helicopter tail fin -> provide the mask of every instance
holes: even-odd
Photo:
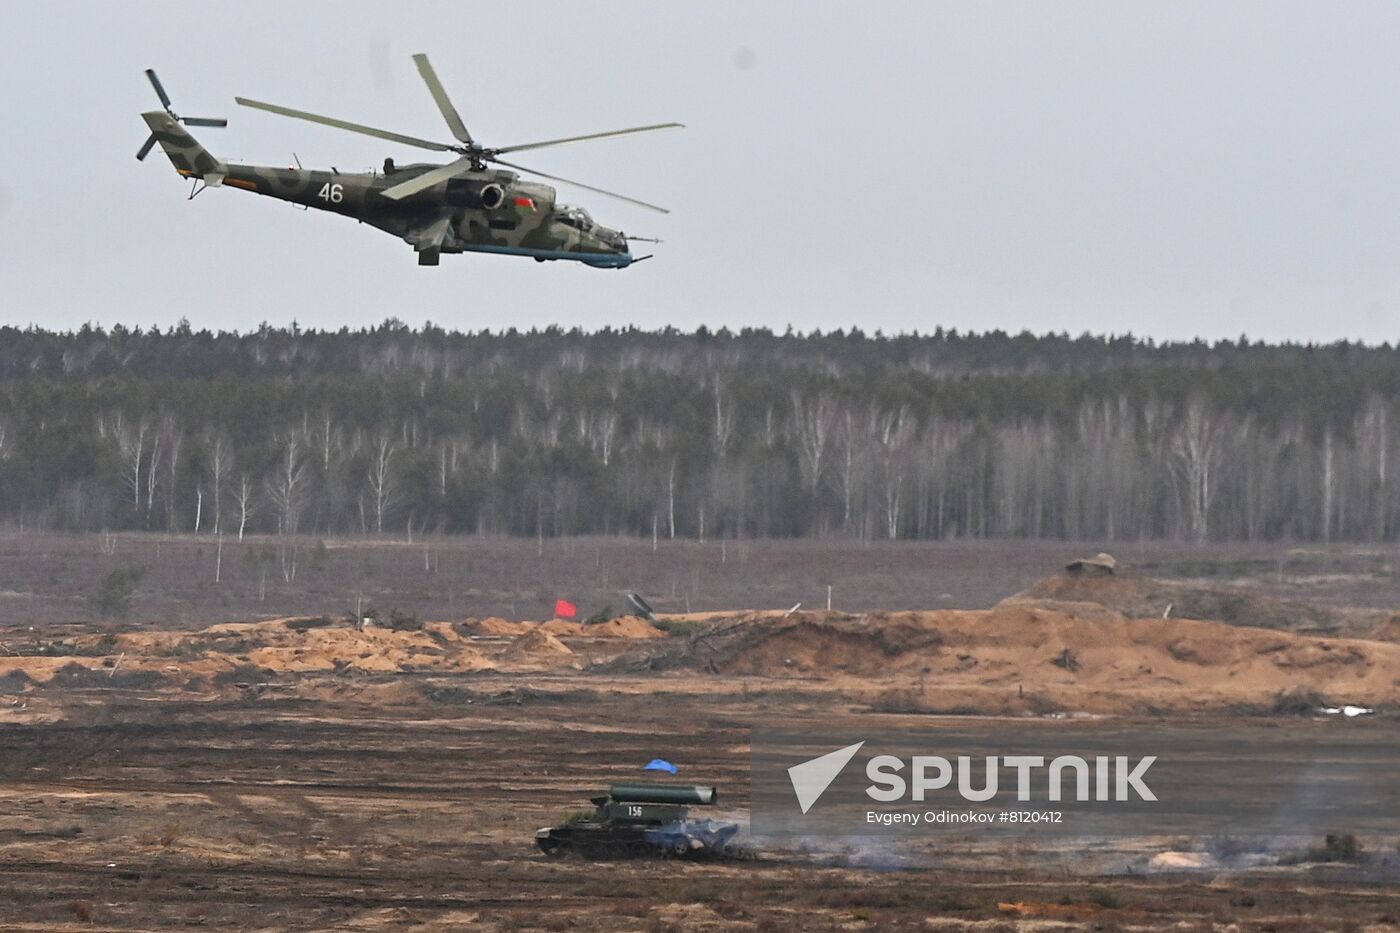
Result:
[[[159,144],[178,172],[183,176],[203,178],[213,175],[223,175],[227,173],[227,166],[215,157],[190,135],[188,131],[165,111],[158,110],[141,114],[151,130],[152,136]]]

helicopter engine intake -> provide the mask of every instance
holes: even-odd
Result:
[[[495,182],[484,183],[465,179],[453,179],[447,183],[446,202],[452,205],[477,209],[494,210],[500,208],[505,202],[505,192],[503,186]]]
[[[505,200],[505,190],[499,185],[492,182],[481,187],[477,198],[484,209],[493,210],[501,207]]]

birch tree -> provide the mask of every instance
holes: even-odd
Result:
[[[285,535],[296,534],[306,495],[307,468],[305,460],[305,444],[299,433],[294,430],[285,434],[277,468],[268,482],[268,497],[277,513],[279,533]]]
[[[857,495],[857,489],[865,484],[864,475],[868,463],[870,442],[871,420],[858,414],[853,406],[847,404],[841,408],[837,422],[837,451],[840,489],[842,500],[842,532],[849,534],[851,530],[854,502]]]
[[[229,476],[234,466],[234,459],[230,443],[220,431],[214,431],[206,439],[206,468],[214,514],[213,531],[216,535],[222,533],[222,494],[229,481]]]
[[[1173,464],[1183,492],[1190,536],[1198,543],[1208,539],[1210,510],[1215,492],[1216,470],[1218,464],[1224,424],[1202,395],[1194,395],[1188,400],[1185,411],[1171,439]]]
[[[876,418],[881,495],[886,536],[891,540],[898,539],[901,519],[905,502],[908,462],[905,453],[914,433],[914,426],[907,406],[896,410],[883,413]]]
[[[371,457],[367,474],[367,479],[371,498],[370,502],[375,524],[376,534],[382,534],[386,514],[392,507],[396,496],[395,477],[393,467],[393,461],[397,448],[387,434],[381,434],[374,443],[370,451]]]
[[[121,457],[123,482],[130,488],[133,498],[133,509],[139,512],[142,488],[142,469],[146,437],[150,427],[143,418],[134,425],[123,423],[115,430]]]
[[[1372,394],[1358,417],[1357,432],[1367,478],[1367,491],[1373,504],[1371,535],[1378,540],[1385,540],[1389,535],[1392,500],[1390,455],[1392,443],[1390,421],[1390,405],[1378,395]]]
[[[814,493],[818,490],[823,473],[825,459],[835,420],[834,408],[827,396],[821,392],[809,397],[794,391],[792,398],[794,432],[797,440],[804,483],[809,492]]]
[[[254,485],[246,473],[242,473],[233,491],[234,500],[238,511],[238,542],[243,541],[246,528],[251,517],[255,506],[254,498]]]

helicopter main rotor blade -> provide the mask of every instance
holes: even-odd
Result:
[[[145,73],[166,110],[169,111],[172,106],[171,101],[153,69],[146,69]]]
[[[313,122],[420,148],[445,152],[455,150],[452,146],[320,115],[236,96],[235,101],[241,105],[281,115]]]
[[[495,153],[506,153],[537,149],[569,143],[593,140],[673,128],[683,128],[684,124],[672,122],[660,124],[635,127],[603,132],[514,145],[490,150]]]
[[[225,127],[229,124],[226,118],[204,118],[182,117],[179,121],[188,126]]]
[[[471,170],[474,166],[470,158],[463,158],[456,161],[425,172],[408,180],[384,190],[380,195],[393,200],[400,200],[427,189],[439,183]]]
[[[490,161],[544,178],[560,182],[624,201],[662,213],[671,213],[668,209],[628,196],[529,168],[492,157]]]
[[[413,56],[419,72],[453,135],[459,141],[468,145],[473,145],[473,140],[463,121],[449,98],[430,63],[426,54],[419,53]]]

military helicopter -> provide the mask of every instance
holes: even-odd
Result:
[[[632,257],[628,241],[660,242],[651,238],[632,237],[594,222],[586,210],[558,203],[554,187],[521,179],[520,172],[570,185],[666,214],[668,210],[648,202],[507,162],[501,155],[565,144],[683,127],[678,123],[663,123],[500,147],[486,147],[473,138],[446,93],[426,55],[412,56],[455,141],[437,142],[242,97],[234,98],[240,105],[355,132],[417,148],[458,154],[456,160],[444,165],[425,163],[398,165],[386,158],[381,172],[358,173],[230,164],[213,157],[183,126],[227,126],[225,119],[179,117],[153,69],[145,72],[164,108],[141,114],[152,133],[136,156],[141,161],[158,142],[180,175],[192,179],[191,199],[207,188],[227,186],[350,217],[401,238],[414,247],[420,265],[437,265],[442,253],[478,252],[532,257],[538,261],[573,260],[594,267],[620,269],[650,256]]]

